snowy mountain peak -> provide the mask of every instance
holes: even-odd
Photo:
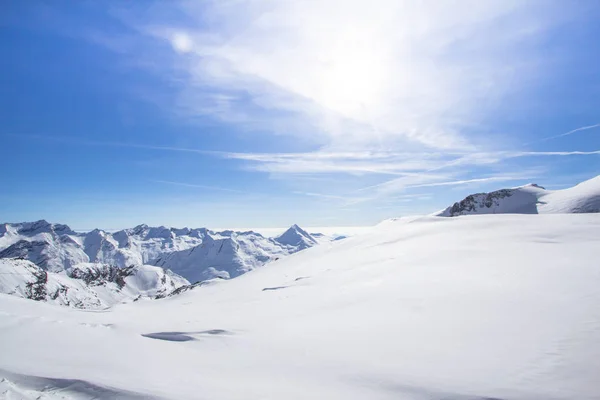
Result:
[[[145,224],[111,233],[98,229],[85,233],[73,232],[67,225],[51,224],[45,221],[38,221],[33,223],[4,224],[0,232],[0,258],[17,258],[29,261],[46,272],[59,273],[72,271],[80,265],[90,263],[125,269],[131,266],[151,265],[171,270],[192,282],[202,281],[215,278],[233,278],[272,261],[316,244],[316,240],[309,234],[295,225],[278,241],[251,231],[242,232],[232,231],[213,232],[205,228],[193,229],[185,228],[151,227]]]
[[[543,187],[536,184],[530,184],[510,189],[502,189],[487,193],[479,193],[473,194],[434,215],[448,217],[472,214],[488,214],[505,213],[528,214],[555,213],[595,213],[600,212],[600,175],[568,189],[558,190],[547,190]]]
[[[53,233],[58,235],[65,234],[70,234],[74,233],[68,225],[62,224],[54,224],[42,219],[37,221],[17,223],[4,223],[0,229],[0,234],[5,234],[9,232],[17,233],[22,235],[33,236],[42,233]]]
[[[301,250],[301,247],[288,246],[253,232],[237,232],[233,231],[213,232],[208,231],[200,243],[190,248],[186,248],[181,250],[161,253],[156,259],[150,261],[150,264],[170,269],[192,282],[204,281],[215,278],[233,278],[263,265],[268,262]]]
[[[278,242],[285,245],[297,247],[304,249],[313,246],[317,244],[317,240],[311,235],[307,232],[298,226],[299,225],[294,224],[286,231],[281,235],[275,239]]]

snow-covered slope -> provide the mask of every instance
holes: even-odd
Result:
[[[97,229],[86,233],[76,233],[66,225],[54,224],[42,220],[32,223],[0,224],[0,258],[19,258],[26,259],[50,272],[61,272],[83,263],[100,263],[122,268],[133,265],[138,266],[148,264],[171,269],[193,282],[218,276],[227,278],[237,276],[273,260],[300,250],[316,243],[313,238],[297,226],[289,229],[300,235],[294,238],[290,237],[289,243],[283,243],[252,232],[236,232],[230,231],[214,232],[204,228],[199,229],[155,227],[142,225],[112,233]]]
[[[592,179],[583,182],[571,188],[562,190],[552,191],[541,197],[538,207],[538,212],[543,213],[596,213],[600,212],[600,175]]]
[[[597,260],[600,255],[600,214],[561,214],[557,215],[489,215],[454,218],[427,217],[387,221],[366,234],[302,251],[241,276],[160,300],[123,304],[103,313],[93,313],[0,295],[0,376],[5,377],[2,388],[13,392],[77,398],[260,399],[480,400],[484,399],[523,400],[597,400],[600,371],[600,271]]]
[[[535,184],[509,189],[504,189],[488,193],[479,193],[471,195],[435,215],[449,217],[472,214],[490,214],[513,213],[529,214],[548,213],[600,213],[600,175],[594,178],[567,189],[551,191]]]
[[[298,226],[299,225],[294,224],[285,232],[276,238],[274,239],[283,245],[295,247],[299,249],[305,249],[313,246],[317,244],[317,240],[308,233]]]
[[[157,267],[144,265],[119,268],[98,264],[81,264],[61,273],[48,272],[29,261],[16,259],[0,259],[0,292],[28,299],[79,308],[93,309],[106,308],[117,303],[143,298],[164,297],[182,286],[189,285],[188,281],[177,275]]]
[[[347,238],[348,236],[340,234],[335,234],[331,235],[320,233],[311,232],[310,235],[318,244],[327,243],[334,241],[342,240]]]

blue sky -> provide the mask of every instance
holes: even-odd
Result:
[[[0,181],[0,221],[42,220],[66,223],[78,229],[115,229],[139,224],[246,228],[300,226],[356,226],[373,224],[388,217],[434,212],[471,193],[535,182],[554,190],[567,187],[600,174],[600,4],[596,1],[410,1],[390,0],[222,1],[92,2],[88,1],[5,1],[0,18],[0,139],[2,154]]]

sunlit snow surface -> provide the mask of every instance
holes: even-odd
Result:
[[[366,234],[304,250],[229,281],[217,282],[168,299],[143,301],[118,306],[107,312],[90,312],[26,300],[1,294],[0,298],[0,398],[84,398],[257,399],[403,399],[469,400],[480,399],[599,399],[600,362],[600,214],[567,214],[563,215],[485,215],[454,218],[430,217],[386,221]]]

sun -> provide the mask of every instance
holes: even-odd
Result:
[[[385,100],[386,84],[390,80],[389,62],[382,51],[372,44],[366,43],[364,39],[358,38],[346,37],[343,42],[335,41],[328,46],[319,64],[320,69],[318,79],[319,85],[314,94],[315,100],[324,107],[347,117],[356,118],[380,109]]]

